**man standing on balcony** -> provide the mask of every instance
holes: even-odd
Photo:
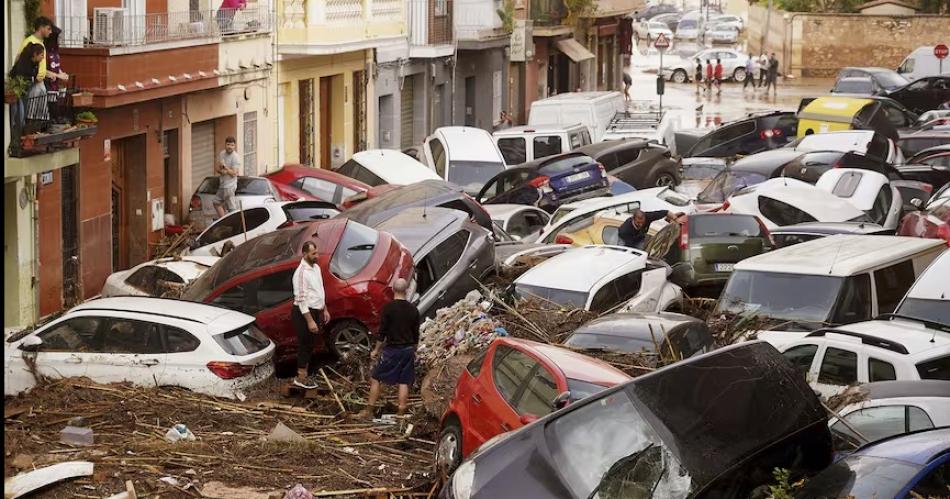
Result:
[[[242,9],[246,6],[246,0],[223,0],[221,5],[217,13],[217,20],[220,32],[230,32],[233,28],[233,19],[237,10]]]
[[[234,197],[236,193],[237,183],[237,179],[241,165],[240,158],[236,151],[236,141],[234,137],[228,136],[225,141],[225,149],[219,153],[219,158],[216,170],[219,175],[219,186],[215,197],[213,203],[219,217],[223,217],[226,213],[238,209]]]
[[[38,73],[37,71],[36,79],[39,84],[43,84],[43,80],[50,76],[47,71],[46,57],[44,40],[52,33],[53,22],[45,16],[39,16],[33,22],[33,26],[34,32],[23,40],[20,48],[20,52],[31,43],[40,45],[44,47],[43,57],[39,64]]]

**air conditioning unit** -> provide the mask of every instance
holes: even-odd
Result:
[[[123,8],[95,8],[94,13],[93,36],[93,43],[101,45],[121,45],[125,40],[125,23],[127,10]]]

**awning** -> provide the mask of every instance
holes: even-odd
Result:
[[[591,52],[573,38],[557,40],[555,43],[556,48],[575,62],[581,62],[596,57]]]

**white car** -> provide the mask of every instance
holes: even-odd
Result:
[[[644,211],[658,211],[662,210],[678,212],[689,214],[696,212],[696,208],[685,195],[677,192],[668,186],[640,190],[617,196],[610,197],[594,198],[562,205],[555,210],[548,224],[544,228],[537,241],[550,244],[554,242],[558,234],[570,227],[570,231],[576,231],[592,224],[595,214],[608,210],[620,214],[630,213],[639,208]]]
[[[404,153],[396,150],[386,150],[380,149],[363,151],[355,153],[352,158],[339,167],[336,172],[365,183],[373,187],[386,184],[399,185],[407,185],[429,179],[441,179],[433,171],[423,164]]]
[[[815,186],[796,179],[782,177],[768,180],[759,184],[741,189],[728,198],[723,206],[722,212],[749,214],[759,217],[769,229],[806,222],[872,222],[867,214],[850,202]]]
[[[246,209],[264,205],[271,202],[283,201],[283,199],[276,188],[269,179],[263,177],[239,176],[234,198],[238,209]],[[196,190],[191,199],[187,218],[187,222],[200,229],[207,227],[215,220],[219,218],[213,202],[217,194],[219,179],[216,175],[205,178]]]
[[[578,248],[567,249],[530,269],[513,282],[513,291],[516,296],[522,298],[533,296],[549,301],[566,308],[579,308],[601,313],[613,310],[636,312],[658,312],[680,307],[682,299],[682,289],[666,280],[672,270],[667,265],[649,262],[645,252],[631,248],[603,245],[591,245]]]
[[[735,15],[722,14],[720,15],[711,16],[709,23],[716,25],[720,25],[729,27],[741,32],[744,28],[744,22],[742,18]]]
[[[911,318],[928,321],[932,324],[936,324],[950,327],[950,273],[950,250],[945,250],[921,273],[895,310],[895,314],[902,316],[906,319]]]
[[[723,77],[727,80],[731,79],[737,82],[743,82],[747,75],[745,64],[749,57],[747,54],[733,49],[721,48],[709,48],[701,51],[690,57],[683,58],[673,63],[668,66],[664,65],[662,76],[676,83],[690,82],[695,73],[696,59],[700,60],[705,74],[706,61],[709,60],[715,68],[717,58],[721,61],[723,68]]]
[[[866,213],[872,222],[879,225],[888,230],[896,230],[899,224],[903,209],[903,201],[901,193],[896,186],[892,185],[886,176],[878,172],[864,169],[844,168],[832,168],[820,176],[815,186],[847,201]]]
[[[183,257],[170,257],[157,259],[143,263],[130,269],[113,273],[106,280],[101,293],[101,297],[128,296],[148,296],[159,297],[171,287],[183,287],[206,271],[221,258],[213,256],[185,256]]]
[[[254,324],[255,317],[226,309],[184,301],[139,297],[94,299],[72,309],[59,318],[34,331],[25,330],[8,338],[4,346],[4,388],[6,397],[32,389],[36,381],[28,366],[35,365],[39,375],[56,379],[86,377],[97,383],[128,382],[141,387],[174,386],[217,397],[240,398],[246,389],[274,375],[272,359],[275,346]]]
[[[899,319],[886,320],[875,320],[823,329],[807,334],[804,338],[787,344],[779,349],[793,365],[806,373],[806,378],[812,387],[826,397],[833,396],[854,383],[867,383],[871,381],[937,379],[950,380],[950,334],[936,334],[921,323]]]
[[[904,164],[906,160],[899,146],[892,140],[874,131],[862,130],[841,131],[810,134],[786,145],[785,147],[805,152],[819,151],[854,152],[861,154],[878,157],[895,166]]]
[[[462,187],[466,193],[473,196],[478,194],[485,183],[507,168],[505,160],[491,134],[480,128],[457,126],[437,128],[425,141],[423,148],[425,163],[436,173],[438,177]]]
[[[540,231],[545,227],[550,219],[550,215],[542,209],[533,206],[514,204],[488,204],[483,206],[484,210],[488,213],[492,220],[506,232],[518,240],[525,242],[533,242],[540,235]]]
[[[707,27],[704,34],[706,40],[710,41],[712,43],[723,43],[730,44],[737,43],[739,36],[739,31],[735,27],[728,24],[722,24],[716,23]]]
[[[213,223],[196,238],[191,248],[185,251],[185,255],[198,256],[224,256],[221,251],[229,241],[235,247],[258,236],[299,223],[329,219],[340,213],[333,204],[322,201],[294,201],[292,202],[276,202],[257,207],[231,213]]]
[[[672,43],[674,37],[672,32],[666,23],[652,20],[648,21],[644,20],[637,24],[635,32],[637,39],[640,40],[645,39],[649,45],[662,34]]]

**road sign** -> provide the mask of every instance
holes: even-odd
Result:
[[[950,50],[947,45],[943,44],[939,44],[934,47],[934,53],[935,57],[941,60],[945,58],[950,54]]]
[[[658,36],[654,44],[654,45],[658,50],[663,51],[669,47],[670,45],[669,41],[664,34],[660,33]]]

